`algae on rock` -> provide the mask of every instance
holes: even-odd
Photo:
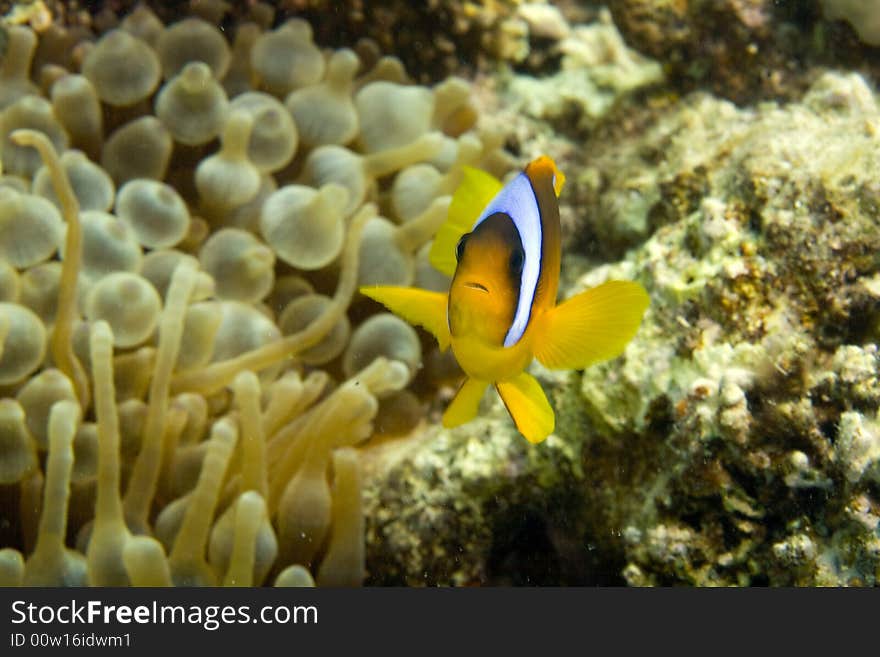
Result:
[[[741,110],[699,94],[660,117],[653,127],[622,150],[665,147],[664,172],[648,190],[657,195],[647,214],[662,213],[663,221],[645,221],[645,237],[620,264],[606,265],[583,276],[582,286],[623,275],[633,275],[651,290],[652,308],[622,361],[587,369],[581,381],[584,411],[603,448],[585,466],[588,473],[612,473],[638,453],[640,465],[628,483],[610,481],[611,493],[586,495],[589,506],[607,505],[601,529],[622,528],[623,541],[606,547],[622,551],[628,561],[622,575],[632,584],[687,582],[693,584],[874,584],[880,562],[877,502],[864,509],[870,486],[861,476],[877,458],[872,419],[880,406],[875,331],[866,319],[877,311],[877,303],[861,282],[880,270],[878,218],[866,202],[877,188],[878,143],[874,137],[880,116],[874,96],[860,76],[829,73],[819,78],[798,104]],[[702,187],[689,203],[666,202],[677,181],[699,175]]]

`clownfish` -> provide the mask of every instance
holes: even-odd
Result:
[[[555,429],[555,415],[538,381],[525,371],[534,358],[551,369],[582,369],[591,364],[618,356],[637,331],[650,299],[640,284],[628,281],[609,281],[557,304],[561,257],[561,233],[558,200],[565,179],[551,158],[542,155],[504,186],[488,173],[467,167],[451,202],[446,223],[438,230],[430,254],[431,265],[453,278],[448,293],[398,286],[365,286],[359,290],[410,323],[424,327],[435,336],[442,351],[451,346],[455,358],[467,376],[442,418],[443,426],[454,427],[474,419],[486,387],[493,384],[520,432],[532,443],[540,443]]]

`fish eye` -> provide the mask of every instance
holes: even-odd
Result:
[[[456,247],[456,260],[459,261],[462,259],[464,251],[465,245],[470,234],[464,234],[460,239]]]
[[[509,266],[511,274],[515,276],[521,275],[524,264],[524,253],[522,248],[515,248],[511,253],[509,261]]]

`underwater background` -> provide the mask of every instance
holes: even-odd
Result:
[[[880,575],[880,116],[875,86],[880,67],[880,0],[636,0],[524,2],[513,0],[116,2],[0,2],[0,585],[514,585],[875,586]],[[538,446],[523,440],[496,394],[486,396],[476,421],[446,430],[439,421],[463,374],[434,340],[356,292],[359,284],[409,285],[443,291],[450,280],[430,267],[427,253],[467,165],[504,179],[541,154],[551,155],[568,180],[559,200],[563,234],[561,298],[613,279],[637,280],[650,294],[650,307],[623,356],[577,372],[531,367],[556,413],[556,432]]]

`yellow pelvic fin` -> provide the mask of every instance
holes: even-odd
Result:
[[[516,378],[502,382],[497,382],[495,386],[518,429],[530,443],[539,443],[546,439],[555,427],[555,418],[554,413],[538,381],[526,372],[522,372]]]
[[[641,284],[629,281],[610,281],[575,296],[549,310],[540,318],[536,333],[535,355],[542,364],[551,369],[582,369],[593,363],[619,356],[636,333],[650,299]]]
[[[430,263],[438,270],[450,277],[454,275],[456,267],[456,248],[461,236],[470,231],[482,211],[502,188],[501,182],[486,172],[464,165],[462,181],[454,194],[448,211],[447,220],[436,234],[429,256]]]
[[[488,386],[487,382],[468,377],[464,382],[443,415],[442,420],[443,426],[449,428],[458,426],[471,420],[477,415],[479,404],[485,390]]]
[[[422,326],[430,332],[437,338],[441,351],[445,351],[450,344],[450,334],[447,319],[447,294],[409,287],[391,286],[365,286],[360,288],[360,292],[366,296],[384,305],[392,312],[412,324]]]

